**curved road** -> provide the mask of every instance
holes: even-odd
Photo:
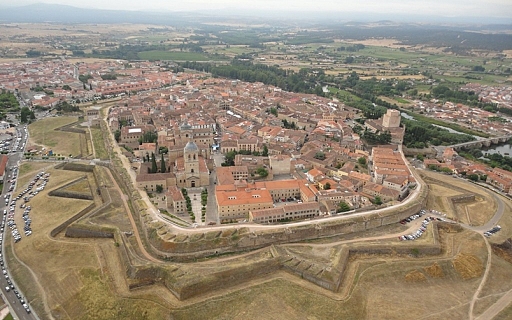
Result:
[[[285,229],[291,226],[296,226],[309,225],[316,222],[327,221],[336,221],[350,219],[367,215],[396,209],[398,207],[404,206],[413,201],[418,197],[425,185],[421,178],[406,159],[402,151],[401,146],[398,147],[404,162],[417,181],[417,187],[409,197],[397,206],[345,215],[286,224],[278,226],[271,225],[242,224],[226,226],[203,227],[196,229],[184,228],[173,224],[160,216],[158,211],[154,207],[148,197],[139,190],[138,191],[141,197],[146,204],[149,211],[155,219],[163,222],[171,226],[181,232],[190,233],[246,227],[252,231],[270,229]],[[496,225],[503,215],[505,206],[502,200],[492,192],[488,192],[498,204],[495,215],[484,225],[475,227],[464,224],[460,224],[466,228],[482,234]],[[499,299],[496,303],[492,305],[482,314],[476,320],[490,319],[495,316],[508,305],[512,302],[512,289]],[[474,320],[473,310],[479,294],[484,286],[491,268],[491,263],[492,251],[488,241],[484,238],[488,252],[488,257],[486,265],[486,269],[478,288],[475,292],[470,303],[470,308],[468,312],[469,319]],[[123,156],[119,147],[111,134],[109,135],[111,143],[116,154],[123,164],[123,166],[129,174],[133,184],[136,185],[134,172],[132,172],[130,164],[127,158]],[[123,199],[124,204],[136,235],[139,246],[145,257],[154,262],[161,262],[149,254],[145,249],[142,243],[136,226],[125,199]],[[352,241],[362,241],[383,239],[392,237],[397,235],[385,235],[387,236],[360,238]],[[104,120],[109,116],[107,110]]]
[[[5,172],[6,177],[4,183],[2,194],[11,193],[11,199],[14,191],[8,191],[11,186],[11,184],[15,190],[16,188],[17,179],[13,182],[6,182],[15,172],[18,176],[18,170],[12,170],[9,174],[9,169],[18,165],[23,158],[23,144],[25,144],[28,139],[28,132],[24,134],[24,128],[27,126],[19,126],[18,128],[23,129],[19,131],[21,140],[19,143],[20,147],[9,154]],[[9,307],[11,313],[15,319],[29,320],[36,319],[40,319],[31,307],[31,314],[27,313],[16,296],[13,290],[6,291],[7,281],[3,276],[0,280],[0,289],[3,298]],[[5,270],[7,271],[7,275],[10,276],[8,262],[5,256],[5,242],[9,239],[11,241],[11,248],[14,255],[14,247],[15,245],[10,234],[8,236],[8,228],[5,224],[1,246],[3,254]],[[22,293],[12,277],[11,281],[19,294],[27,300],[26,296]],[[0,205],[0,210],[8,209],[6,204],[3,201]],[[45,309],[47,308],[45,300],[43,298],[43,302]],[[29,301],[25,302],[30,305]],[[32,274],[32,270],[28,269]],[[18,261],[23,264],[19,259]]]

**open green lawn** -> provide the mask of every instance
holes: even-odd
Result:
[[[211,45],[207,46],[203,46],[203,50],[208,51],[206,52],[213,53],[224,54],[228,56],[233,56],[257,51],[261,51],[261,50],[253,48],[251,48],[246,45],[232,45],[228,47],[224,45]]]
[[[4,319],[2,320],[13,320],[14,319],[12,315],[9,313],[4,317]]]
[[[91,130],[94,146],[95,154],[95,158],[98,158],[104,160],[109,158],[107,150],[106,150],[102,132],[101,129],[97,128],[91,128]]]
[[[47,148],[52,149],[55,154],[70,155],[68,154],[76,155],[80,153],[80,149],[79,134],[70,132],[56,131],[55,129],[63,126],[69,124],[76,122],[79,118],[67,116],[68,117],[52,117],[39,120],[29,125],[28,128],[31,142],[36,144],[45,146]]]
[[[145,51],[138,53],[139,58],[147,60],[169,60],[192,61],[205,61],[221,59],[215,57],[211,57],[201,53],[187,52],[162,51],[157,50],[153,50],[149,51]]]

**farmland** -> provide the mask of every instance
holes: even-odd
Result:
[[[138,54],[139,58],[152,61],[157,60],[165,60],[186,61],[201,61],[220,60],[214,56],[211,57],[201,53],[187,52],[163,51],[152,50],[154,51],[143,51]]]

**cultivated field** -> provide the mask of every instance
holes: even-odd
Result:
[[[164,60],[187,61],[205,61],[214,60],[212,58],[200,53],[187,52],[167,51],[145,51],[138,54],[139,58],[147,60]]]

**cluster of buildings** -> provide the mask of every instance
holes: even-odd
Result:
[[[76,62],[71,62],[65,59],[44,60],[38,60],[19,62],[6,62],[0,64],[0,88],[12,91],[19,91],[27,105],[48,108],[55,107],[60,101],[76,102],[97,100],[104,96],[108,97],[129,94],[140,91],[156,89],[170,85],[173,80],[173,73],[162,71],[159,66],[153,63],[145,62],[131,63],[129,69],[124,61],[105,61],[88,63]],[[87,77],[87,81],[81,81],[80,76]],[[112,77],[103,79],[106,75],[110,75]]]
[[[502,107],[512,108],[512,86],[500,86],[498,87],[485,85],[477,83],[470,83],[465,85],[460,89],[463,91],[469,91],[473,92],[478,95],[479,99],[483,102],[494,103]]]
[[[150,153],[153,155],[159,153],[156,148],[157,145],[167,148],[166,157],[162,156],[157,164],[158,172],[152,172],[153,163],[149,161],[143,161],[140,165],[136,179],[137,186],[153,193],[159,185],[165,188],[169,186],[176,186],[180,188],[192,188],[208,186],[210,173],[213,167],[213,163],[210,157],[211,151],[211,145],[205,142],[200,142],[205,136],[194,135],[196,131],[202,132],[202,130],[194,130],[190,124],[184,122],[184,124],[165,135],[164,143],[160,144],[156,143],[148,143],[149,147],[144,146],[138,150],[141,159],[147,159]],[[142,131],[140,128],[132,128],[126,131],[130,139],[130,135],[136,135],[140,136]],[[121,141],[124,141],[122,134]],[[135,145],[139,145],[137,141]],[[164,163],[162,166],[162,158]]]
[[[402,145],[405,133],[405,128],[400,126],[401,116],[399,110],[389,109],[385,115],[381,118],[377,119],[370,119],[365,122],[365,126],[373,132],[389,132],[391,135],[391,143],[396,144]]]
[[[512,172],[498,168],[493,168],[481,163],[474,163],[458,155],[458,154],[452,147],[447,147],[434,159],[424,159],[424,164],[427,168],[436,167],[440,169],[444,169],[445,172],[460,175],[470,176],[471,175],[477,175],[481,179],[483,178],[487,184],[491,185],[502,192],[512,196]]]
[[[495,187],[501,191],[507,193],[512,196],[512,172],[508,171],[498,168],[493,168],[492,171],[488,171],[487,174],[486,183],[487,183]]]
[[[448,101],[442,104],[435,100],[430,102],[420,101],[419,100],[414,102],[415,103],[414,108],[419,112],[421,112],[427,116],[449,122],[453,122],[466,127],[493,135],[500,136],[508,135],[512,134],[512,128],[511,126],[512,118],[502,114],[498,116],[506,121],[496,121],[497,114],[478,108],[454,103]]]
[[[235,152],[234,166],[216,168],[215,195],[219,220],[225,222],[244,220],[266,223],[312,217],[339,212],[340,203],[345,202],[352,210],[371,206],[376,196],[383,202],[398,201],[406,197],[411,178],[408,174],[405,180],[399,178],[402,172],[395,168],[396,174],[385,172],[379,167],[371,173],[369,167],[358,166],[358,159],[363,158],[370,162],[370,152],[364,151],[360,136],[352,130],[349,119],[358,117],[358,111],[335,101],[313,95],[285,92],[277,88],[260,83],[251,83],[206,77],[202,74],[187,73],[174,75],[171,86],[155,91],[148,91],[125,97],[110,112],[108,119],[111,130],[120,130],[119,143],[132,151],[128,155],[134,161],[143,161],[137,171],[137,185],[153,192],[159,184],[166,189],[169,209],[181,214],[186,210],[180,188],[203,187],[209,184],[208,176],[214,169],[212,154]],[[391,130],[393,139],[400,144],[404,137],[399,115],[392,112],[373,123],[377,130]],[[142,160],[153,154],[158,154],[165,149],[166,172],[150,172],[151,162]],[[189,150],[197,149],[198,166],[188,156]],[[156,139],[151,142],[140,141],[149,133],[156,133]],[[393,162],[377,151],[376,160]],[[258,173],[262,168],[269,174],[264,176]],[[392,150],[393,157],[400,153],[396,150]],[[382,168],[388,163],[378,162]]]
[[[117,105],[109,109],[108,124],[136,168],[136,186],[150,192],[165,189],[168,207],[176,213],[186,213],[186,203],[180,188],[204,188],[214,183],[216,210],[221,222],[248,220],[263,223],[309,218],[340,212],[342,202],[351,209],[358,210],[382,202],[392,203],[404,199],[415,182],[396,146],[402,143],[404,132],[398,111],[391,110],[381,119],[367,121],[367,129],[381,132],[390,131],[394,145],[365,151],[359,135],[351,129],[360,111],[346,106],[338,101],[310,94],[290,93],[269,85],[211,78],[203,73],[173,73],[157,63],[145,62],[105,61],[89,63],[72,63],[61,59],[49,61],[37,61],[5,64],[0,73],[0,87],[10,90],[18,90],[25,94],[37,85],[54,91],[50,97],[31,98],[32,106],[38,103],[34,100],[47,101],[40,106],[50,106],[52,99],[72,101],[85,97],[91,98],[116,96],[120,97]],[[235,153],[234,166],[215,168],[213,156],[218,153]],[[99,110],[92,108],[88,117]],[[215,178],[210,174],[215,170]]]

